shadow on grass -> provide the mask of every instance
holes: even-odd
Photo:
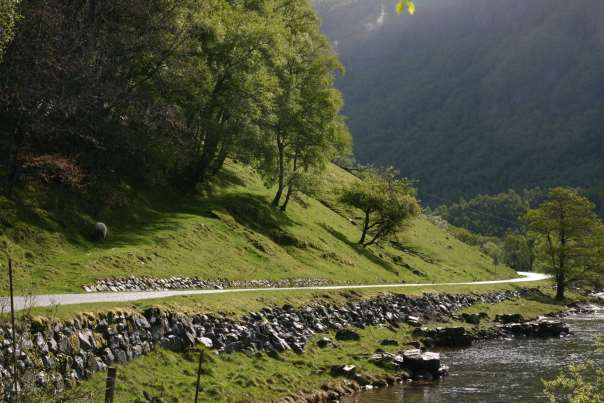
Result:
[[[286,228],[294,224],[294,221],[289,218],[285,213],[271,205],[266,198],[259,195],[248,193],[238,193],[207,200],[206,202],[200,204],[198,208],[210,213],[214,210],[222,210],[228,212],[237,223],[272,239]],[[195,213],[200,214],[202,210]]]
[[[342,233],[330,226],[325,224],[319,224],[333,236],[340,241],[348,245],[360,255],[366,258],[376,264],[382,267],[386,270],[399,276],[399,271],[393,265],[372,253],[370,249],[362,246],[358,243],[352,241]]]
[[[98,246],[102,248],[109,248],[134,244],[142,241],[151,234],[168,231],[177,231],[182,225],[183,215],[188,215],[220,220],[220,216],[216,213],[226,212],[240,225],[266,236],[278,242],[284,235],[285,228],[294,224],[290,218],[278,209],[273,208],[265,198],[257,194],[245,193],[235,193],[220,196],[198,197],[190,197],[189,199],[175,198],[154,203],[153,207],[148,207],[128,212],[129,216],[123,217],[115,222],[116,217],[111,217],[115,227],[114,236]]]
[[[245,186],[246,184],[242,177],[238,176],[235,172],[226,169],[222,169],[219,174],[212,178],[211,182],[205,187],[204,191],[211,193],[221,189],[234,186]]]
[[[569,299],[559,300],[555,299],[555,293],[552,291],[551,295],[542,291],[541,289],[531,289],[523,298],[528,300],[545,304],[556,305],[567,305],[570,301]]]
[[[72,246],[87,251],[94,249],[103,250],[146,243],[158,233],[182,230],[188,215],[220,220],[219,211],[228,214],[240,225],[266,236],[283,245],[296,244],[295,238],[286,232],[286,228],[295,224],[285,213],[272,207],[266,197],[259,194],[241,192],[221,193],[212,190],[227,189],[231,186],[245,186],[245,180],[227,169],[214,179],[205,195],[195,194],[176,188],[137,188],[129,193],[126,206],[113,208],[100,214],[95,212],[94,203],[84,195],[57,189],[49,191],[27,192],[11,201],[0,197],[0,230],[19,242],[34,239],[42,234],[59,234]],[[94,223],[100,220],[107,224],[109,231],[108,239],[103,242],[94,242]],[[40,239],[52,239],[43,235]]]

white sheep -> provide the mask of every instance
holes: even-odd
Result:
[[[101,222],[97,222],[95,225],[95,239],[98,241],[103,241],[107,238],[108,230],[107,226],[105,224]]]

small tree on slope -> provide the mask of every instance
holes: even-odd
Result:
[[[395,234],[401,229],[407,220],[419,214],[420,208],[415,197],[415,190],[409,180],[398,178],[398,174],[393,168],[381,171],[372,169],[363,173],[360,181],[354,183],[344,191],[340,198],[343,203],[361,210],[364,214],[363,227],[359,245],[368,246]]]

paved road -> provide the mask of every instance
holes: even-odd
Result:
[[[519,272],[520,278],[505,280],[449,283],[392,284],[368,285],[333,286],[307,287],[272,288],[206,290],[184,290],[162,291],[118,292],[71,294],[37,295],[33,297],[15,297],[15,309],[20,310],[27,306],[44,307],[56,305],[65,305],[108,302],[122,302],[190,295],[201,295],[235,293],[252,292],[256,291],[271,292],[297,291],[304,290],[335,290],[358,289],[399,288],[430,286],[479,285],[520,283],[540,281],[552,277],[541,273]]]

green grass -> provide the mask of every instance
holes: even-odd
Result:
[[[486,313],[491,320],[495,319],[496,315],[503,314],[521,314],[526,320],[535,319],[540,316],[566,311],[568,303],[585,300],[585,297],[572,293],[568,293],[566,300],[562,301],[556,300],[553,295],[551,289],[548,291],[545,286],[538,291],[532,292],[523,298],[507,301],[497,304],[478,304],[462,310],[460,313]]]
[[[502,266],[494,267],[489,258],[420,217],[399,238],[407,249],[402,251],[390,246],[365,249],[356,245],[361,231],[347,219],[358,219],[358,212],[350,211],[337,203],[337,190],[357,178],[334,166],[329,167],[324,188],[316,198],[302,196],[293,202],[285,214],[269,205],[272,193],[249,167],[231,162],[220,179],[205,196],[181,195],[152,190],[134,192],[129,205],[96,218],[76,200],[60,196],[31,198],[18,204],[1,199],[0,241],[4,240],[15,260],[17,293],[81,292],[81,285],[112,276],[198,276],[203,278],[252,279],[323,278],[335,283],[435,282],[477,280],[514,277],[513,271]],[[90,240],[90,229],[96,220],[102,220],[109,225],[110,238],[100,245]],[[0,292],[7,293],[4,280],[0,286]]]
[[[318,348],[315,343],[316,339],[327,336],[334,340],[333,333],[314,336],[302,355],[287,352],[273,358],[264,353],[256,354],[235,353],[218,355],[207,351],[202,376],[203,391],[200,401],[215,402],[267,401],[304,391],[309,392],[320,389],[322,385],[341,382],[342,378],[332,378],[328,372],[332,365],[349,364],[356,365],[362,375],[379,376],[388,375],[387,371],[367,361],[377,348],[393,352],[400,350],[411,339],[409,327],[404,326],[396,332],[382,327],[374,327],[358,330],[362,339],[358,342],[336,342],[336,347]],[[138,398],[142,400],[144,390],[169,402],[192,402],[194,397],[198,358],[198,354],[180,354],[160,349],[131,363],[118,366],[117,402],[131,402]],[[73,394],[92,396],[93,401],[99,401],[103,395],[105,374],[98,373],[76,389]],[[380,342],[385,339],[396,340],[401,346],[381,346]]]

